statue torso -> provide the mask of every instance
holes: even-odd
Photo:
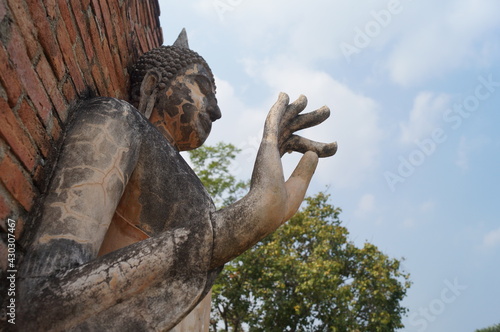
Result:
[[[189,231],[193,240],[190,249],[202,245],[203,264],[209,264],[212,247],[213,233],[210,215],[215,209],[211,199],[196,175],[176,150],[155,127],[131,105],[123,101],[110,98],[96,98],[84,102],[77,110],[68,127],[62,146],[62,155],[56,165],[58,177],[53,179],[40,222],[40,228],[24,265],[25,275],[48,275],[55,271],[77,266],[95,258],[102,241],[101,255],[164,232]],[[102,220],[78,217],[85,213],[92,214],[97,209],[110,211],[102,214],[112,216],[111,226],[107,226],[111,220]],[[97,186],[94,174],[101,175],[102,182]],[[103,141],[121,143],[119,148],[113,148],[113,145]],[[98,227],[88,222],[94,220],[102,225]],[[42,254],[45,264],[38,263]],[[99,233],[107,231],[104,239]],[[99,204],[92,205],[85,202],[94,202]],[[99,200],[104,192],[104,201]],[[64,251],[68,257],[62,257]]]
[[[138,160],[119,202],[99,254],[102,255],[138,241],[152,237],[166,231],[189,228],[205,232],[212,229],[210,215],[215,209],[212,201],[199,179],[175,148],[168,142],[166,138],[143,117],[137,114],[141,123],[139,135],[141,140]]]

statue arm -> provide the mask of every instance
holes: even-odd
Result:
[[[107,98],[87,101],[78,111],[77,115],[67,130],[52,177],[47,195],[43,203],[43,213],[39,221],[39,227],[23,265],[23,274],[27,276],[36,275],[40,276],[53,274],[56,270],[62,270],[78,265],[95,258],[119,200],[137,161],[141,136],[133,134],[130,124],[135,111],[127,103]]]
[[[155,330],[168,330],[174,326],[201,300],[206,282],[208,261],[186,262],[185,258],[179,258],[180,252],[187,257],[195,257],[206,250],[205,257],[209,257],[212,231],[190,233],[187,229],[176,229],[136,243],[98,258],[78,267],[57,274],[49,278],[31,278],[32,286],[38,290],[33,293],[29,305],[23,307],[21,327],[26,330],[65,330],[76,327],[80,330],[126,330],[131,326],[142,325],[144,329]],[[190,237],[201,237],[199,245],[191,243]]]
[[[299,115],[308,102],[303,95],[293,103],[289,104],[288,96],[282,93],[277,101],[270,111],[265,124],[263,138],[257,156],[251,182],[251,187],[249,193],[236,203],[214,213],[214,250],[211,267],[217,267],[238,256],[257,242],[275,230],[287,220],[293,216],[300,206],[318,161],[318,157],[325,157],[333,155],[337,148],[336,142],[327,144],[315,142],[293,134],[295,131],[316,125],[324,121],[329,115],[329,110],[325,107],[310,113]],[[296,151],[305,153],[289,179],[285,181],[280,157],[286,152]]]

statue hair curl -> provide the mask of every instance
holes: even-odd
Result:
[[[201,64],[207,69],[211,76],[213,84],[215,88],[215,81],[210,68],[204,59],[197,53],[189,49],[173,46],[161,46],[145,53],[139,57],[131,72],[130,91],[132,103],[139,103],[140,95],[140,90],[141,84],[147,72],[152,69],[158,70],[161,75],[160,88],[165,88],[169,86],[171,80],[184,71],[189,66],[193,64]]]

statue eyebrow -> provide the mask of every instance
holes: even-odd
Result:
[[[198,74],[193,76],[196,76],[194,77],[196,82],[199,86],[202,91],[202,93],[206,94],[213,93],[213,85],[211,80],[205,76],[203,75]]]

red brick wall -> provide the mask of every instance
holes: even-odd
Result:
[[[19,233],[37,199],[44,189],[48,175],[46,164],[51,160],[68,115],[68,110],[75,101],[89,92],[99,95],[128,99],[128,73],[132,65],[139,55],[162,44],[162,33],[159,23],[159,6],[157,0],[0,0],[0,222],[3,227],[7,217],[17,220]]]

